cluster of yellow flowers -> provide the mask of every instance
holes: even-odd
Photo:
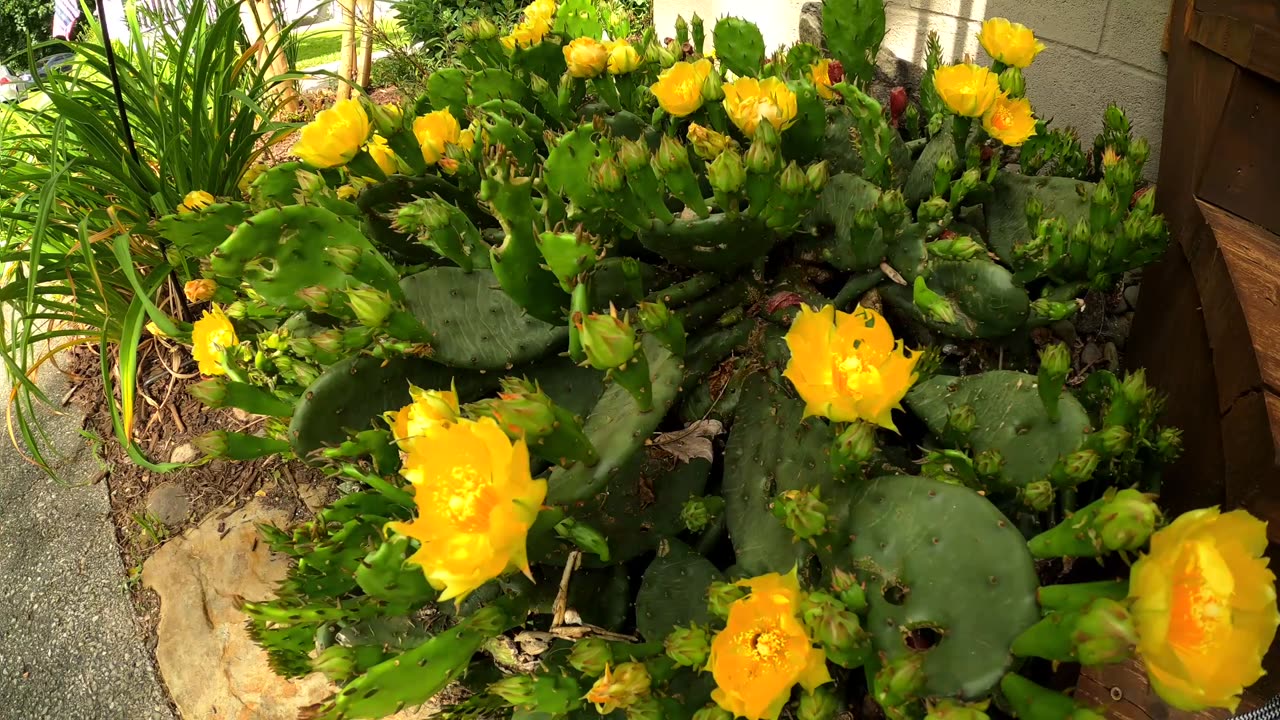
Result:
[[[522,21],[513,28],[512,32],[501,39],[501,43],[509,50],[517,48],[527,48],[539,43],[551,30],[557,7],[555,0],[535,0],[523,10]]]
[[[598,77],[607,72],[612,75],[624,75],[637,70],[643,63],[643,59],[637,50],[628,42],[624,40],[602,42],[591,37],[580,37],[571,41],[563,50],[568,72],[573,77],[583,79]]]
[[[410,522],[389,522],[388,528],[421,543],[409,560],[421,567],[428,582],[442,593],[439,600],[461,599],[486,582],[512,569],[530,574],[525,539],[546,496],[547,482],[531,478],[528,450],[524,440],[511,441],[492,418],[473,420],[460,417],[457,394],[451,391],[434,391],[411,388],[412,403],[386,417],[402,453],[402,474],[412,485],[418,515]]]
[[[233,326],[221,308],[215,304],[211,310],[206,310],[193,325],[192,336],[192,356],[197,362],[199,371],[205,376],[219,376],[228,374],[225,364],[225,351],[238,345],[239,341]]]
[[[362,102],[356,98],[337,102],[330,108],[320,112],[312,122],[302,128],[299,139],[292,152],[313,168],[324,169],[347,165],[363,148],[386,175],[400,171],[400,161],[383,136],[373,132],[372,122]],[[411,126],[427,165],[439,164],[447,170],[457,169],[446,156],[449,145],[455,145],[468,152],[474,147],[475,133],[472,129],[464,130],[449,111],[441,110],[417,117]],[[385,113],[394,124],[400,122],[401,110],[393,106],[380,106],[379,111]]]
[[[747,136],[753,136],[761,121],[766,121],[780,131],[790,128],[797,119],[797,96],[782,80],[775,78],[760,80],[753,78],[740,78],[731,83],[723,83],[721,89],[724,95],[723,106],[730,119]],[[675,117],[684,117],[696,112],[705,102],[704,87],[713,69],[711,61],[704,58],[691,63],[682,61],[665,70],[650,88],[663,110]]]
[[[1028,27],[1001,18],[994,18],[984,22],[979,38],[983,47],[996,60],[996,67],[992,69],[969,63],[941,67],[935,70],[933,83],[941,98],[950,110],[961,117],[982,118],[984,129],[994,138],[1007,145],[1018,146],[1034,135],[1036,123],[1029,100],[1012,97],[1001,89],[999,72],[1006,66],[1019,70],[1027,68],[1045,47]]]

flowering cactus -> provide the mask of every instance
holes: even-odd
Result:
[[[272,547],[297,561],[273,602],[245,604],[254,634],[283,674],[322,670],[345,685],[314,718],[378,717],[423,701],[455,679],[474,693],[444,714],[468,718],[504,709],[564,718],[617,711],[633,718],[829,718],[869,694],[891,718],[985,716],[994,692],[1028,720],[1093,712],[1009,670],[1023,657],[1105,663],[1141,655],[1159,692],[1184,708],[1233,704],[1275,631],[1275,603],[1253,526],[1234,515],[1193,515],[1161,531],[1154,478],[1179,449],[1178,433],[1157,423],[1162,400],[1141,374],[1081,373],[1066,346],[1032,347],[1030,331],[1078,313],[1080,296],[1159,256],[1167,236],[1151,192],[1133,198],[1149,150],[1114,107],[1092,149],[1036,120],[1022,72],[1043,48],[1027,28],[989,20],[981,38],[996,63],[947,65],[932,41],[920,104],[895,91],[882,103],[866,89],[885,24],[879,1],[827,0],[823,14],[832,56],[804,44],[767,57],[759,28],[739,18],[681,23],[667,45],[652,32],[605,40],[605,20],[588,0],[536,0],[513,28],[470,25],[460,63],[432,74],[423,100],[403,110],[352,100],[304,128],[302,160],[256,172],[245,202],[198,202],[159,223],[176,246],[210,256],[197,297],[219,303],[193,330],[202,401],[275,416],[266,437],[216,433],[204,445],[231,458],[290,452],[344,479],[348,493],[295,530],[263,529]],[[1144,552],[1129,584],[1113,577],[1081,585],[1041,586],[1034,559]],[[984,357],[978,339],[1001,343],[1003,369],[981,372],[954,357]],[[1220,651],[1249,660],[1230,674],[1205,658]],[[1018,149],[1026,176],[1004,165],[1005,147]],[[1164,627],[1154,617],[1173,606],[1180,621]]]

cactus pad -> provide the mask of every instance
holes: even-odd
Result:
[[[985,209],[990,232],[991,249],[1005,262],[1013,262],[1016,248],[1032,241],[1033,234],[1028,222],[1026,209],[1027,201],[1034,196],[1044,204],[1044,218],[1062,218],[1070,229],[1080,220],[1089,218],[1089,200],[1095,185],[1068,178],[1045,176],[1030,176],[1000,172],[992,184],[993,194]]]
[[[831,177],[812,217],[819,227],[830,225],[834,230],[830,233],[822,233],[812,244],[819,257],[839,270],[857,272],[877,267],[886,254],[886,244],[880,227],[873,227],[859,233],[854,218],[860,210],[873,211],[880,194],[880,189],[857,175],[845,173]]]
[[[185,213],[166,216],[157,221],[157,230],[161,236],[172,243],[188,257],[197,258],[208,256],[229,237],[233,229],[245,221],[250,215],[249,205],[239,202],[213,204],[197,212]]]
[[[824,0],[822,11],[823,31],[827,48],[834,57],[842,62],[849,76],[864,81],[870,80],[874,70],[876,57],[886,29],[886,18],[883,0]]]
[[[885,285],[884,297],[899,309],[914,315],[931,327],[953,337],[972,338],[995,338],[1004,337],[1024,327],[1030,311],[1030,299],[1025,290],[1004,267],[985,259],[976,258],[968,261],[933,260],[928,264],[927,286],[948,302],[954,313],[954,320],[941,322],[924,314],[914,302],[911,287]]]
[[[888,476],[874,479],[857,489],[836,534],[840,542],[820,551],[825,568],[852,571],[864,582],[870,607],[866,622],[876,650],[889,661],[924,652],[925,696],[979,698],[986,696],[1014,662],[1009,650],[1015,637],[1040,618],[1035,594],[1038,584],[1034,564],[1021,534],[989,501],[969,489],[916,476]]]
[[[707,606],[707,589],[714,582],[722,580],[722,574],[710,561],[678,540],[668,540],[665,545],[665,554],[661,551],[646,570],[636,602],[636,619],[638,630],[644,638],[652,642],[659,642],[676,626],[696,623],[703,626],[711,624],[713,618]]]
[[[761,31],[755,24],[737,17],[723,17],[715,25],[713,38],[717,56],[726,68],[741,77],[754,77],[758,75],[764,60],[766,49]]]
[[[975,455],[988,450],[998,451],[1005,461],[991,490],[1008,492],[1023,487],[1028,483],[1047,478],[1060,457],[1076,451],[1084,441],[1089,427],[1089,417],[1078,401],[1068,393],[1061,397],[1059,405],[1061,416],[1057,423],[1051,420],[1038,394],[1036,376],[1010,371],[993,371],[961,378],[937,376],[915,386],[905,397],[906,406],[924,421],[935,435],[942,436],[947,432],[948,418],[956,407],[971,406],[980,420],[966,438]]]

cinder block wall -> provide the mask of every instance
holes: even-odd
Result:
[[[928,33],[935,30],[941,38],[945,57],[959,59],[968,54],[989,61],[976,38],[982,19],[1001,16],[1032,27],[1048,47],[1027,72],[1028,94],[1039,117],[1052,118],[1057,126],[1075,126],[1087,145],[1100,130],[1102,113],[1108,102],[1117,101],[1128,111],[1136,132],[1149,139],[1153,152],[1144,174],[1154,179],[1159,165],[1166,65],[1161,46],[1170,0],[886,0],[887,31],[880,64],[888,70],[895,65],[893,56],[922,66]],[[660,36],[672,36],[676,15],[690,16],[695,12],[708,21],[731,13],[759,24],[770,48],[797,41],[803,0],[654,0],[655,20]]]

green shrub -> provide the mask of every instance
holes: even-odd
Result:
[[[486,18],[500,25],[507,25],[522,7],[516,0],[398,0],[394,6],[400,20],[414,41],[432,46],[446,47],[460,40],[462,26],[481,18]]]
[[[54,7],[54,0],[0,0],[0,64],[5,64],[13,73],[28,67],[26,53],[29,38],[35,41],[47,37],[50,30]]]

